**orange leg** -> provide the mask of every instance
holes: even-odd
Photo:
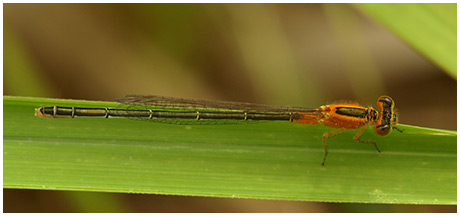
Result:
[[[360,140],[359,137],[364,133],[367,128],[367,126],[363,126],[365,127],[362,127],[360,131],[353,137],[353,141],[354,140],[361,143],[370,144],[375,146],[376,150],[380,153],[381,151],[378,147],[376,143],[375,142]]]
[[[324,133],[322,138],[324,146],[325,152],[324,158],[323,159],[322,166],[324,166],[326,158],[328,153],[326,139],[327,138],[331,136],[333,136],[344,132],[349,130],[350,129],[342,128],[338,130],[325,133]]]

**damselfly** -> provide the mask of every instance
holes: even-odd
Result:
[[[392,129],[400,130],[395,127],[398,122],[398,118],[394,109],[395,105],[393,99],[388,96],[383,96],[379,97],[377,103],[378,111],[371,107],[362,106],[356,103],[339,103],[320,106],[319,108],[310,108],[291,106],[267,105],[250,103],[207,100],[188,99],[169,97],[142,95],[128,95],[123,98],[116,100],[122,104],[127,104],[133,107],[145,106],[154,107],[154,109],[124,108],[90,108],[72,107],[52,106],[37,108],[35,112],[36,116],[45,118],[80,117],[122,117],[148,119],[173,119],[178,120],[193,119],[198,121],[203,120],[231,120],[254,121],[289,121],[294,123],[309,124],[319,124],[338,129],[333,131],[324,133],[322,137],[325,153],[323,158],[322,165],[324,166],[328,153],[326,140],[327,138],[352,129],[360,129],[352,139],[357,142],[374,145],[377,151],[381,152],[376,143],[371,141],[366,141],[359,139],[366,129],[368,125],[373,125],[375,134],[382,136],[389,135]]]

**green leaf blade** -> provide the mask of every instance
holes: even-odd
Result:
[[[358,7],[377,20],[418,51],[446,71],[450,75],[455,78],[457,77],[457,25],[456,21],[457,13],[457,4],[448,4],[444,3],[434,4],[421,3],[417,4],[410,3],[382,4],[372,4],[360,3]]]
[[[361,138],[377,142],[382,153],[378,153],[373,146],[354,142],[352,138],[356,131],[350,131],[328,139],[329,154],[325,166],[321,166],[324,150],[321,140],[322,134],[333,129],[316,125],[304,125],[285,122],[227,125],[184,125],[164,124],[126,119],[85,118],[65,119],[46,119],[33,116],[34,108],[50,105],[102,107],[116,107],[117,103],[60,100],[36,98],[10,97],[4,96],[4,188],[17,188],[165,194],[196,196],[273,199],[341,202],[384,203],[451,204],[456,204],[456,132],[401,125],[402,133],[394,132],[386,137],[376,137],[369,128]]]

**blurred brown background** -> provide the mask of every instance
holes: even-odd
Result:
[[[354,100],[366,105],[374,105],[378,96],[388,94],[395,99],[401,123],[434,128],[456,130],[456,81],[354,5],[350,4],[4,4],[4,95],[47,97],[110,101],[131,93],[200,98],[312,107],[341,100]],[[4,190],[4,212],[216,212],[456,212],[456,206],[374,205],[364,204],[338,204],[278,201],[99,193],[19,190]]]

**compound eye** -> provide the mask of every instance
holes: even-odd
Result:
[[[393,103],[393,100],[388,96],[381,96],[379,99],[379,101],[384,102],[389,104]]]
[[[375,127],[374,130],[375,133],[380,136],[384,136],[388,135],[391,131],[391,125],[386,124],[384,125],[380,125]]]
[[[388,96],[382,96],[380,97],[379,97],[378,101],[379,107],[386,108],[394,107],[394,103],[393,99]]]

